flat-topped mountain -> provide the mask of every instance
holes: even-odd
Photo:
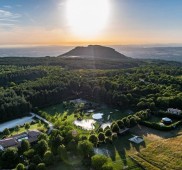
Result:
[[[115,49],[108,47],[97,45],[89,45],[86,47],[76,47],[68,52],[59,56],[60,57],[73,57],[90,58],[88,57],[92,58],[109,59],[129,59],[131,58],[127,57],[124,55],[116,51]]]

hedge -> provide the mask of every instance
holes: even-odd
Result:
[[[178,121],[170,125],[166,126],[164,126],[166,125],[162,126],[160,124],[152,122],[146,121],[141,121],[139,124],[149,127],[155,129],[159,130],[166,131],[172,130],[180,126],[181,124],[182,126],[182,120],[180,121]]]

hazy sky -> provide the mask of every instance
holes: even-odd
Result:
[[[90,1],[91,8],[87,9],[89,2],[82,4],[83,0],[78,0],[74,0],[74,5],[72,5],[73,0],[0,0],[0,45],[18,45],[41,44],[71,45],[82,44],[115,44],[129,44],[172,43],[182,43],[182,0],[97,0],[84,0],[85,1]],[[75,18],[79,11],[83,11],[82,15]],[[82,30],[88,28],[89,31],[85,32]],[[85,14],[91,10],[92,14]],[[84,17],[90,17],[86,21]],[[103,1],[107,1],[107,5]],[[73,9],[73,13],[69,11]],[[92,22],[92,26],[88,25]],[[96,3],[102,1],[102,3]]]

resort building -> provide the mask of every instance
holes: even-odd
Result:
[[[177,115],[180,115],[182,112],[181,110],[172,108],[168,108],[167,111],[169,113]]]
[[[28,140],[30,144],[36,142],[37,142],[38,138],[38,137],[41,133],[40,131],[34,130],[30,130],[32,131],[23,132],[23,133],[12,136],[11,137],[0,140],[0,150],[3,150],[10,147],[20,147],[21,145],[21,141],[24,140]]]

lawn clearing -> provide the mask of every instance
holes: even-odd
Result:
[[[63,103],[59,103],[61,104],[54,105],[43,109],[41,110],[51,115],[55,115],[57,113],[63,113],[67,110],[63,107]]]
[[[133,136],[130,134],[126,134],[128,135],[120,136],[115,140],[114,140],[112,144],[103,144],[97,148],[95,149],[96,153],[101,154],[103,154],[109,157],[113,164],[115,170],[122,169],[126,168],[126,169],[130,170],[131,169],[140,170],[141,168],[135,163],[130,159],[128,155],[131,153],[136,152],[141,150],[139,149],[145,148],[145,143],[144,143],[137,145],[130,142],[127,140]]]
[[[105,106],[103,107],[102,107],[98,109],[96,109],[94,113],[99,113],[97,112],[103,113],[103,119],[106,123],[108,120],[108,116],[110,115],[110,119],[109,120],[112,121],[118,120],[130,115],[132,112],[133,111],[125,110],[126,109],[120,110],[106,106]]]

